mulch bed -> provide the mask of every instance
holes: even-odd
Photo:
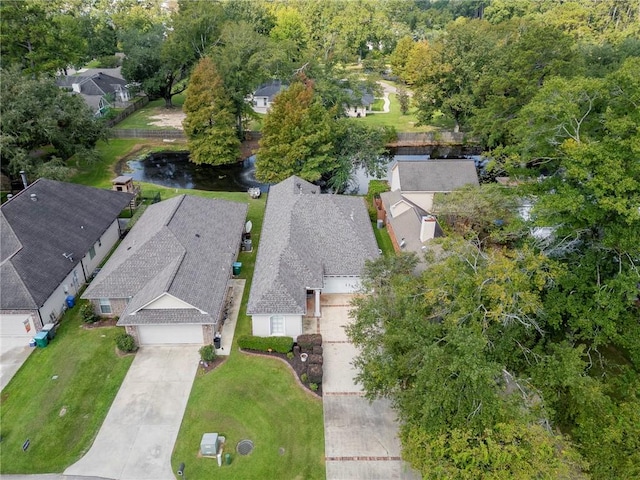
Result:
[[[118,320],[113,318],[107,318],[102,320],[101,320],[91,323],[84,323],[82,324],[82,328],[87,329],[92,329],[106,327],[112,327],[116,326]]]
[[[219,366],[226,361],[228,357],[219,355],[211,362],[205,362],[201,360],[199,363],[199,371],[205,374],[213,370]]]

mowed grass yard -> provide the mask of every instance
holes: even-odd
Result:
[[[132,362],[133,356],[117,356],[115,346],[115,337],[120,330],[115,327],[88,329],[82,328],[78,305],[66,312],[54,339],[47,347],[36,349],[2,392],[0,408],[1,421],[0,470],[1,474],[59,472],[79,459],[91,445]],[[28,438],[30,442],[28,449],[23,452],[22,445]]]
[[[191,478],[206,478],[214,474],[221,478],[325,478],[322,401],[298,385],[287,366],[275,359],[244,355],[234,348],[232,355],[221,366],[206,374],[198,371],[172,458],[174,471],[181,461],[187,464],[186,477]],[[115,334],[121,330],[116,327],[93,330],[83,330],[79,319],[65,317],[58,336],[49,347],[36,351],[3,392],[2,415],[2,473],[28,473],[61,472],[88,450],[113,400],[133,358],[115,356]],[[163,147],[152,142],[126,139],[99,144],[102,160],[89,164],[69,162],[76,170],[75,182],[109,189],[116,160],[143,149]],[[266,201],[265,196],[253,201],[245,192],[212,192],[173,189],[142,183],[143,195],[147,198],[159,193],[163,200],[182,193],[249,203],[248,219],[253,223],[252,237],[254,245],[258,245]],[[202,434],[211,430],[226,436],[233,459],[231,466],[219,469],[215,460],[197,457]],[[257,251],[255,247],[253,252],[241,252],[238,258],[243,264],[241,276],[247,280],[235,336],[251,332],[250,321],[245,312]],[[236,456],[233,446],[244,437],[254,440],[255,451],[247,457]],[[99,388],[92,388],[101,375],[108,375],[110,382],[102,382]],[[64,382],[66,393],[58,402],[55,393]],[[94,357],[105,349],[113,356],[104,360]],[[30,437],[31,445],[26,453],[21,452],[21,444]],[[115,368],[120,363],[125,362],[117,376],[104,366]],[[69,421],[80,411],[83,423]],[[84,337],[99,332],[92,343]],[[62,418],[58,414],[66,405],[67,412]],[[84,409],[76,406],[68,397],[73,397]],[[67,311],[67,317],[78,310]],[[99,393],[107,388],[109,394]],[[50,380],[58,373],[59,379]],[[89,407],[92,414],[84,413]]]

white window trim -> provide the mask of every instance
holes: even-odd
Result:
[[[100,314],[110,314],[112,313],[112,309],[109,298],[100,298],[99,301]],[[109,311],[105,311],[105,306],[107,310]]]
[[[283,315],[272,315],[269,319],[270,325],[269,323],[270,335],[273,336],[285,336],[286,334],[286,329],[285,316]],[[274,329],[274,319],[282,322],[282,331],[277,333]]]

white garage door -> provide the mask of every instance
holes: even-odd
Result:
[[[28,314],[6,314],[0,315],[0,336],[24,336],[26,337],[33,336],[38,332],[36,332],[32,316]]]
[[[360,277],[352,276],[347,277],[345,276],[332,276],[334,277],[324,276],[324,286],[321,292],[326,294],[333,293],[355,293],[360,287]]]
[[[202,326],[201,324],[192,325],[150,325],[138,326],[139,341],[141,345],[178,344],[204,344]]]

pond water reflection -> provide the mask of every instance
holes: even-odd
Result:
[[[259,187],[263,193],[268,191],[268,185],[258,182],[255,177],[255,155],[235,164],[218,166],[204,165],[197,165],[188,161],[188,151],[167,151],[151,153],[141,158],[120,162],[115,168],[118,175],[124,174],[132,176],[134,180],[173,188],[215,191],[243,192],[250,188]],[[368,187],[368,183],[373,177],[369,176],[364,169],[360,168],[354,174],[353,193],[366,194]],[[428,153],[407,155],[396,152],[389,167],[394,161],[427,160],[431,157]],[[476,155],[459,155],[451,158],[480,158]]]

